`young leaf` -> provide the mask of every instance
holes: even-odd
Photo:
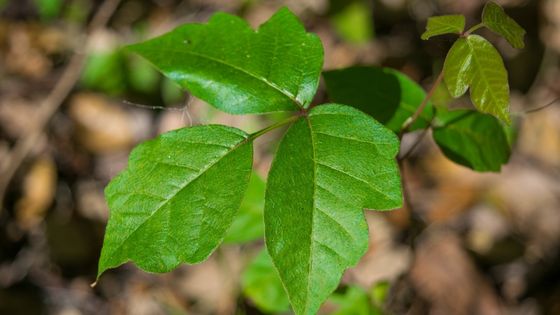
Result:
[[[281,281],[277,272],[273,265],[272,260],[266,249],[263,249],[244,271],[242,276],[241,283],[243,289],[244,295],[250,298],[256,305],[260,309],[265,312],[275,313],[289,311],[289,300],[286,294]]]
[[[134,261],[140,268],[150,272],[167,272],[173,269],[181,262],[196,263],[206,259],[222,240],[236,213],[248,184],[252,165],[252,144],[244,132],[234,128],[216,125],[185,128],[163,134],[154,140],[143,143],[132,151],[127,168],[111,181],[104,192],[111,211],[98,269],[98,276],[108,269],[116,267],[130,260]]]
[[[516,21],[509,17],[499,5],[494,2],[490,1],[484,7],[482,15],[482,22],[487,28],[503,37],[514,47],[520,49],[524,47],[524,37],[526,32]]]
[[[465,17],[462,15],[445,15],[443,16],[437,16],[429,18],[426,26],[426,31],[421,35],[421,39],[426,40],[434,36],[453,33],[458,35],[464,31],[465,23]]]
[[[398,133],[404,122],[414,113],[425,97],[425,92],[420,86],[405,75],[393,69],[387,68],[360,66],[323,72],[328,94],[331,100],[338,103],[345,104],[355,107],[370,115],[390,129]],[[428,104],[414,124],[411,126],[410,130],[422,129],[428,126],[432,118],[432,104]]]
[[[295,111],[309,105],[316,91],[323,61],[323,51],[321,41],[316,35],[307,33],[297,18],[288,9],[282,8],[255,32],[245,21],[238,17],[223,13],[216,13],[207,24],[187,24],[159,37],[128,47],[133,51],[146,58],[167,76],[199,98],[226,112],[236,114],[261,113],[280,111]]]
[[[366,208],[382,210],[398,208],[402,202],[401,186],[399,172],[395,157],[399,149],[399,143],[395,134],[363,112],[348,106],[331,104],[315,107],[306,117],[302,117],[291,126],[281,142],[269,174],[265,203],[265,235],[267,247],[286,289],[293,308],[296,314],[315,314],[321,304],[337,286],[345,269],[356,264],[368,247],[368,230],[362,209]]]
[[[263,220],[264,200],[266,185],[263,179],[257,174],[253,172],[246,192],[238,212],[224,239],[224,243],[235,243],[239,244],[249,242],[264,237],[264,224]]]
[[[495,48],[485,39],[477,35],[469,35],[468,37],[458,39],[451,48],[446,58],[444,65],[444,79],[450,93],[454,97],[459,97],[464,94],[469,87],[471,88],[470,95],[472,102],[479,111],[491,114],[503,121],[510,124],[509,109],[509,89],[507,73],[501,57]]]
[[[445,155],[453,161],[477,171],[492,171],[496,172],[500,171],[502,165],[507,163],[510,157],[511,149],[507,137],[501,124],[497,119],[492,116],[480,113],[473,110],[456,110],[443,113],[438,112],[437,121],[438,126],[433,129],[433,135],[434,139]]]

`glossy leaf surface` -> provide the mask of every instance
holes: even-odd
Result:
[[[111,181],[104,192],[110,209],[110,215],[98,269],[98,276],[107,269],[116,267],[130,260],[144,270],[152,272],[168,272],[181,263],[197,263],[206,259],[222,240],[238,209],[248,184],[252,165],[252,144],[242,130],[218,125],[210,125],[181,129],[169,132],[136,147],[130,155],[128,167]]]
[[[465,23],[465,17],[462,15],[445,15],[443,16],[437,16],[429,18],[426,26],[426,30],[421,36],[422,40],[426,40],[434,36],[446,34],[459,34],[464,31]]]
[[[365,252],[368,245],[368,230],[363,212],[364,208],[386,210],[400,207],[402,202],[400,177],[395,157],[399,149],[399,143],[395,134],[363,112],[348,106],[331,104],[314,107],[306,117],[302,117],[291,126],[281,142],[269,174],[265,203],[265,234],[267,247],[286,289],[294,311],[298,314],[315,314],[320,306],[337,286],[345,269],[356,264]]]
[[[255,31],[241,18],[223,13],[214,14],[207,24],[187,24],[159,37],[129,47],[130,50],[139,54],[154,64],[160,71],[197,97],[226,112],[236,114],[261,113],[280,111],[295,111],[309,105],[316,91],[323,61],[323,51],[321,42],[317,36],[306,32],[299,20],[285,7],[279,11]]]
[[[499,5],[491,1],[484,6],[482,17],[482,22],[487,28],[503,37],[515,48],[524,48],[524,37],[526,32],[516,21],[509,17]]]
[[[507,73],[501,57],[497,50],[485,39],[477,35],[469,35],[468,37],[458,39],[451,48],[446,58],[444,65],[444,79],[450,93],[454,97],[459,97],[465,93],[470,86],[470,95],[472,102],[479,111],[493,115],[506,123],[510,123],[509,110],[509,89]]]
[[[437,125],[433,130],[433,135],[434,139],[444,154],[453,161],[477,171],[500,171],[502,165],[508,162],[511,152],[511,148],[503,127],[500,122],[495,117],[477,112],[473,110],[456,110],[444,113],[438,113],[437,120]]]
[[[337,70],[323,72],[329,98],[334,102],[351,106],[359,109],[370,115],[393,131],[398,132],[406,120],[412,116],[425,97],[425,92],[418,84],[402,73],[394,69],[375,67],[358,66]],[[415,123],[411,126],[410,130],[422,129],[427,127],[432,117],[432,106],[429,102]]]

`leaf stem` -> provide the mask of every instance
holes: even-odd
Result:
[[[260,136],[265,134],[273,130],[283,126],[291,123],[295,121],[301,117],[301,115],[294,115],[284,120],[269,126],[254,133],[250,134],[248,140],[253,140]]]
[[[463,36],[467,36],[477,30],[485,26],[483,23],[478,23],[480,24],[477,24],[468,29],[467,31],[463,33]]]
[[[435,81],[420,105],[414,114],[404,122],[399,134],[399,138],[402,138],[402,136],[419,117],[423,111],[429,101],[433,95],[436,89],[439,85],[441,82],[443,78],[443,70],[442,70]]]

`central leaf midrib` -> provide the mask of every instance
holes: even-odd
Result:
[[[236,150],[242,145],[246,143],[248,138],[245,135],[244,138],[230,148],[228,152],[205,167],[201,169],[199,173],[191,180],[178,187],[174,192],[170,194],[168,198],[160,203],[157,207],[143,222],[139,224],[137,228],[129,234],[113,252],[119,251],[124,245],[137,231],[141,229],[144,224],[145,224],[157,213],[172,199],[176,197],[180,192],[188,186],[193,183],[201,177],[206,172],[217,164],[224,158]]]
[[[306,299],[305,303],[304,314],[306,314],[309,307],[309,299],[311,279],[312,277],[313,265],[314,239],[315,210],[316,205],[317,181],[317,167],[318,163],[316,160],[316,156],[315,143],[313,134],[312,125],[309,117],[304,117],[308,126],[309,131],[310,135],[312,154],[313,170],[313,188],[312,211],[311,225],[310,244],[310,254],[308,263],[309,263],[308,273],[309,277],[307,282],[306,295]]]
[[[485,82],[486,88],[489,92],[488,94],[491,98],[493,103],[495,103],[496,99],[488,82],[486,77],[483,73],[482,69],[483,69],[478,59],[475,48],[469,40],[467,40],[467,42],[471,51],[471,53],[473,57],[474,62],[477,64],[477,68],[476,72],[477,72],[479,77],[481,77],[481,80]]]
[[[146,51],[161,52],[163,51],[168,52],[185,54],[194,56],[224,65],[242,73],[264,83],[286,97],[291,101],[299,108],[304,108],[303,104],[302,104],[296,99],[297,95],[293,95],[290,92],[283,89],[265,78],[252,73],[237,66],[229,63],[223,60],[199,53],[191,51],[186,50],[160,49],[153,49],[145,48]]]

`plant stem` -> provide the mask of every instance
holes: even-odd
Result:
[[[442,70],[435,81],[420,105],[417,109],[415,113],[408,119],[406,120],[401,128],[399,135],[399,138],[402,138],[403,135],[410,127],[419,117],[423,111],[429,101],[433,95],[436,89],[439,85],[441,82],[443,78],[443,70]]]
[[[480,24],[477,24],[468,29],[467,31],[463,33],[463,36],[467,36],[477,30],[485,26],[484,25],[483,23],[482,23],[478,23]]]
[[[284,120],[269,126],[256,132],[251,134],[248,139],[249,140],[253,140],[260,136],[269,132],[273,130],[293,122],[301,117],[301,115],[294,115]]]
[[[528,114],[529,114],[540,111],[547,108],[548,107],[552,105],[558,101],[560,101],[560,98],[557,98],[553,100],[545,105],[534,108],[527,110],[523,113]]]

